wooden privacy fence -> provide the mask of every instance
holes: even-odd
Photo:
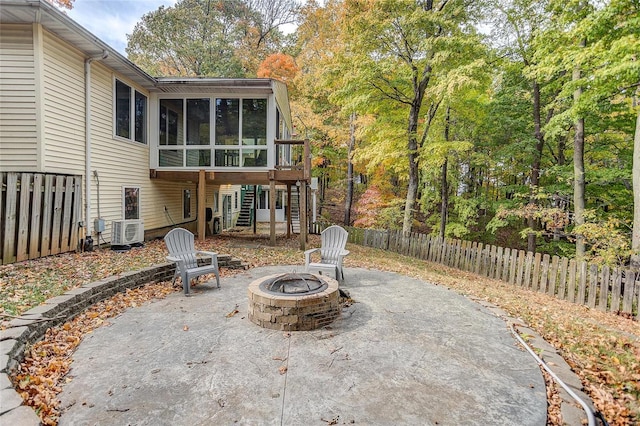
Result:
[[[1,180],[0,203],[0,263],[5,264],[76,250],[78,248],[79,228],[82,201],[81,176],[2,172],[0,176]]]
[[[501,280],[514,285],[545,293],[563,300],[581,304],[607,312],[622,312],[640,318],[640,273],[620,268],[611,268],[564,257],[552,256],[472,242],[454,239],[442,239],[423,234],[372,230],[349,227],[349,242],[390,251],[409,256],[442,264],[481,275],[489,278]]]

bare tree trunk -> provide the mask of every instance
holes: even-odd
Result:
[[[448,159],[446,152],[441,171],[441,213],[440,234],[440,238],[444,240],[448,213],[448,195],[449,191],[447,177]],[[444,137],[445,141],[449,141],[450,121],[450,107],[448,106],[446,111],[445,122]]]
[[[410,110],[408,128],[408,149],[409,177],[403,223],[403,232],[407,233],[411,232],[418,189],[419,178],[417,130],[418,124],[418,119],[423,96],[424,91],[422,91],[412,105]]]
[[[350,117],[350,135],[348,148],[347,169],[347,187],[345,203],[345,208],[344,225],[348,227],[351,223],[350,215],[352,206],[353,194],[353,163],[352,161],[353,151],[355,147],[355,137],[356,123],[355,125],[356,115],[354,111]]]
[[[439,235],[441,239],[445,239],[445,234],[448,212],[448,190],[447,173],[448,161],[446,157],[445,158],[441,168],[441,215],[440,228]]]
[[[585,178],[584,155],[584,118],[578,118],[575,123],[574,148],[573,160],[574,162],[574,223],[576,227],[584,224],[585,194]],[[585,252],[585,245],[583,236],[576,235],[576,258],[580,259],[584,258]],[[573,93],[574,104],[577,104],[582,94],[582,90],[579,86]],[[573,72],[573,81],[580,79],[581,73],[578,67]]]
[[[532,164],[531,179],[531,196],[529,202],[537,206],[537,199],[533,196],[539,185],[539,178],[541,161],[544,144],[544,137],[542,132],[540,97],[540,88],[538,82],[534,80],[533,85],[533,114],[535,130],[536,148]],[[536,245],[536,235],[533,231],[528,234],[527,245],[527,250],[535,253]],[[527,225],[530,229],[535,230],[537,226],[536,219],[532,216],[528,218]]]
[[[633,268],[640,269],[640,109],[637,116],[634,139],[633,160],[632,172],[633,178],[633,188],[634,210],[633,221],[632,244],[632,248],[631,265]],[[638,94],[634,99],[634,103],[636,107],[640,104],[640,94]]]

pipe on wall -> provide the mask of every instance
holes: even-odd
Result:
[[[107,58],[109,54],[105,49],[101,55],[87,58],[84,63],[85,81],[85,218],[84,222],[85,226],[85,237],[91,237],[92,231],[91,220],[91,186],[90,182],[91,170],[91,63],[96,60],[103,60]]]

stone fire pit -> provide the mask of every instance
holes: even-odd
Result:
[[[248,317],[252,322],[265,328],[289,331],[302,331],[316,329],[327,325],[334,321],[340,313],[340,307],[338,282],[326,276],[303,273],[287,273],[267,276],[257,279],[250,284],[248,290]]]

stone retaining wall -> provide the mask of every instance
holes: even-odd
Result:
[[[15,390],[9,378],[10,373],[17,368],[24,357],[24,349],[42,339],[47,329],[64,323],[82,312],[91,305],[111,297],[117,293],[140,287],[148,283],[172,280],[176,266],[172,263],[164,263],[132,272],[127,272],[84,285],[70,290],[62,295],[51,298],[41,305],[31,309],[9,322],[9,328],[0,331],[0,424],[4,425],[23,426],[40,425],[40,420],[32,408],[23,405],[22,397]]]

